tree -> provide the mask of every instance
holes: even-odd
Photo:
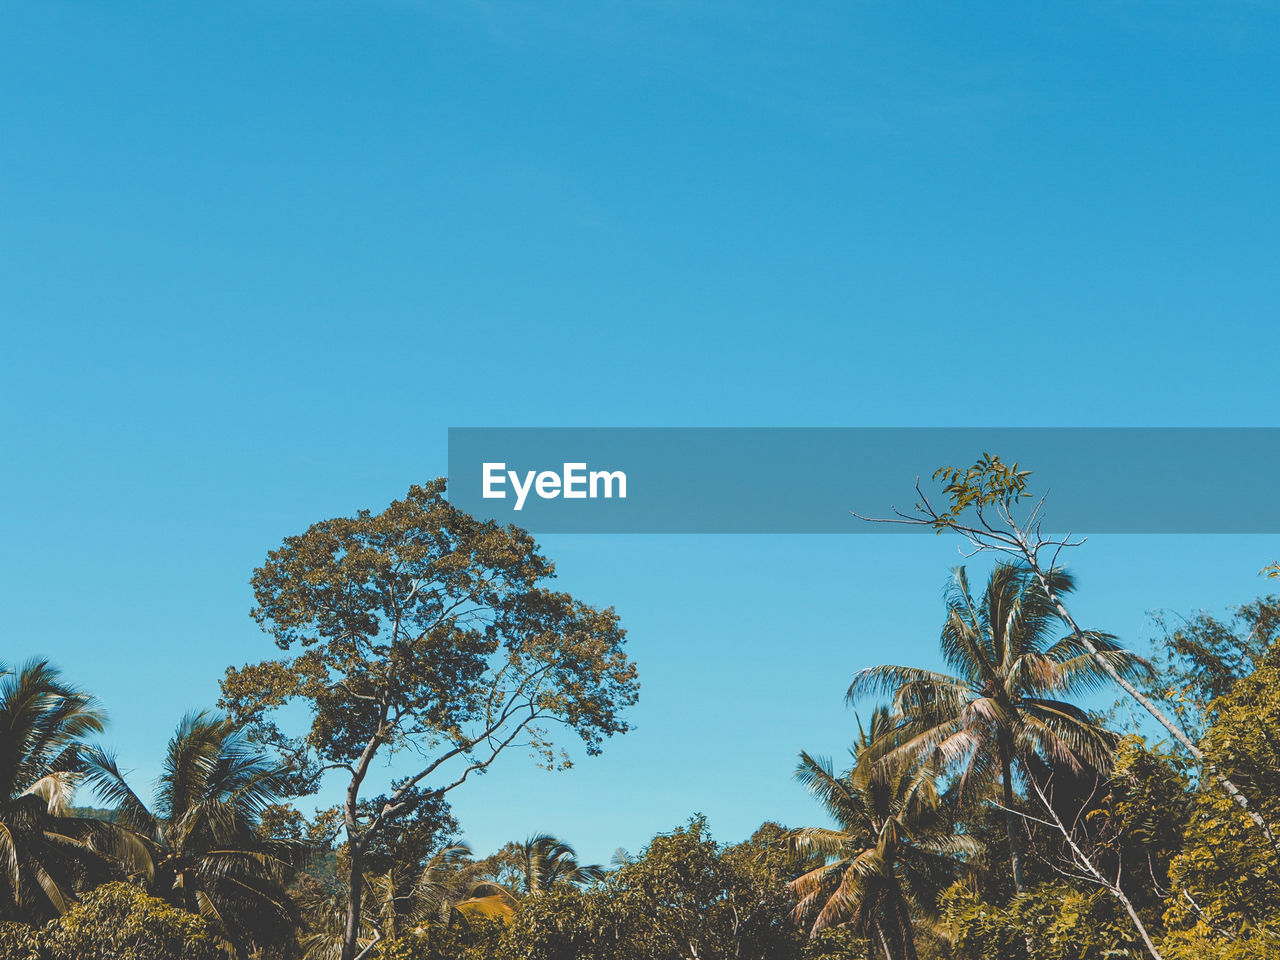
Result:
[[[954,675],[911,667],[883,665],[860,670],[848,690],[849,699],[881,691],[893,695],[893,711],[901,719],[893,741],[884,750],[890,760],[913,755],[930,757],[955,777],[959,796],[974,788],[984,794],[998,786],[1003,807],[1011,811],[1015,804],[1015,776],[1028,777],[1038,763],[1065,769],[1079,775],[1107,768],[1115,740],[1088,713],[1062,698],[1099,683],[1108,676],[1099,667],[1099,659],[1119,675],[1135,675],[1145,668],[1142,659],[1118,646],[1111,637],[1095,632],[1088,635],[1097,657],[1084,647],[1077,629],[1056,640],[1056,605],[1030,570],[1003,562],[993,569],[980,599],[973,598],[964,567],[957,568],[946,597],[947,615],[941,634],[942,655]],[[1014,885],[1019,893],[1025,889],[1021,851],[1021,826],[1016,815],[1008,813],[1006,823]],[[1066,572],[1055,569],[1047,581],[1058,596],[1071,592],[1075,583]]]
[[[1018,470],[1018,463],[1005,464],[999,457],[986,453],[969,468],[943,467],[934,472],[933,480],[941,480],[948,505],[939,512],[917,480],[915,487],[918,498],[912,513],[894,510],[894,517],[874,518],[853,513],[858,519],[929,527],[938,532],[949,531],[960,534],[975,551],[992,551],[1017,558],[1034,576],[1075,638],[1105,673],[1160,724],[1188,754],[1194,758],[1239,807],[1276,852],[1280,855],[1280,840],[1237,784],[1211,761],[1190,735],[1129,677],[1114,667],[1104,650],[1094,643],[1095,634],[1080,628],[1051,582],[1062,549],[1080,545],[1084,541],[1044,536],[1041,526],[1045,496],[1039,498],[1024,519],[1014,518],[1014,506],[1031,495],[1027,488],[1030,471]],[[1262,572],[1269,577],[1280,577],[1280,564],[1274,564]],[[1047,566],[1041,559],[1042,552],[1049,555]]]
[[[1211,718],[1210,704],[1227,694],[1237,682],[1261,666],[1273,646],[1280,638],[1280,597],[1265,597],[1235,608],[1225,622],[1204,612],[1171,625],[1163,615],[1156,622],[1163,630],[1153,643],[1156,651],[1154,677],[1146,689],[1150,696],[1165,703],[1190,737],[1199,743]]]
[[[1250,821],[1225,793],[1202,789],[1192,797],[1182,848],[1169,869],[1170,898],[1166,919],[1171,928],[1191,935],[1236,942],[1266,941],[1274,945],[1280,938],[1280,859],[1273,848],[1258,843]],[[1229,691],[1211,704],[1212,721],[1202,742],[1205,754],[1218,769],[1260,800],[1256,807],[1271,823],[1280,819],[1280,771],[1276,759],[1280,736],[1280,646],[1274,647],[1257,670],[1234,683]]]
[[[510,844],[496,856],[502,865],[500,872],[505,876],[510,875],[510,885],[523,894],[528,895],[543,892],[559,885],[581,885],[597,881],[604,876],[605,870],[601,865],[579,863],[574,847],[550,834],[542,833],[529,838],[522,843]]]
[[[636,670],[623,651],[624,634],[612,609],[597,609],[545,586],[555,571],[526,532],[471,518],[446,502],[443,480],[413,488],[381,513],[325,520],[286,540],[253,575],[256,619],[284,655],[226,673],[221,705],[291,759],[299,791],[315,790],[326,773],[339,772],[345,781],[343,821],[348,853],[348,897],[342,960],[353,960],[358,950],[366,853],[387,825],[408,814],[427,797],[442,797],[491,765],[507,748],[523,743],[548,767],[568,764],[567,754],[557,755],[549,725],[556,724],[578,735],[589,754],[599,753],[603,739],[628,730],[621,712],[637,700]],[[395,754],[404,761],[377,811],[360,806],[375,758]],[[292,736],[276,724],[280,708],[297,701],[309,710],[312,724],[303,736]]]
[[[1065,882],[1039,883],[1000,906],[983,900],[966,886],[959,883],[943,896],[945,922],[951,940],[948,960],[1141,960],[1145,952],[1128,920],[1120,914],[1115,902],[1100,890],[1083,891]]]
[[[286,769],[259,749],[226,719],[201,712],[184,717],[168,745],[154,804],[149,808],[130,787],[112,755],[97,747],[84,753],[85,781],[118,810],[119,822],[137,837],[141,860],[135,872],[150,891],[167,902],[207,920],[222,938],[244,955],[251,944],[276,943],[294,927],[296,911],[284,885],[303,848],[296,843],[262,836],[258,829],[262,813],[277,803],[286,787]]]
[[[866,762],[873,742],[893,735],[893,721],[885,709],[874,712],[869,731],[862,731],[852,754],[855,765],[838,777],[829,763],[802,752],[796,777],[819,801],[838,827],[799,829],[790,835],[792,849],[805,856],[817,854],[821,861],[790,883],[799,900],[793,914],[815,936],[828,928],[846,926],[859,936],[879,945],[887,960],[916,960],[913,915],[932,915],[936,896],[950,883],[963,861],[981,850],[974,839],[955,833],[940,803],[930,771],[901,760],[891,765]]]
[[[21,919],[40,923],[67,910],[74,889],[90,879],[104,880],[111,870],[102,852],[113,849],[110,827],[93,820],[73,816],[70,804],[76,783],[84,738],[103,729],[103,714],[90,695],[64,682],[58,671],[42,660],[31,660],[15,671],[0,664],[0,919]]]
[[[223,956],[219,938],[209,924],[199,917],[146,894],[131,884],[116,882],[98,887],[86,895],[63,916],[40,932],[39,939],[43,957],[49,960],[217,960]]]
[[[670,960],[721,960],[794,960],[802,950],[799,936],[787,919],[792,903],[784,879],[770,871],[751,844],[723,847],[711,839],[704,820],[696,817],[685,827],[653,839],[641,855],[625,863],[596,886],[586,890],[563,884],[521,901],[503,944],[502,960]]]
[[[1062,841],[1061,863],[1053,866],[1059,873],[1073,881],[1095,885],[1106,891],[1124,910],[1146,950],[1154,960],[1164,960],[1134,902],[1125,890],[1123,882],[1123,862],[1114,874],[1104,870],[1101,861],[1118,839],[1118,831],[1104,837],[1090,836],[1087,813],[1100,813],[1105,811],[1089,810],[1089,804],[1082,806],[1069,826],[1058,811],[1056,802],[1043,786],[1033,781],[1030,785],[1040,803],[1040,808],[1050,820],[1044,820],[1025,812],[1006,808],[1008,812],[1057,831]],[[1120,825],[1109,817],[1098,818],[1105,828]]]

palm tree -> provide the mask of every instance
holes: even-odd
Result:
[[[303,931],[298,938],[303,960],[340,960],[345,941],[346,927],[347,893],[339,886],[325,884],[305,875],[300,885],[298,897],[303,913]],[[357,949],[363,951],[383,937],[375,916],[367,912],[362,914],[357,940]],[[372,887],[366,879],[366,890],[372,892]]]
[[[507,921],[513,916],[517,900],[504,888],[481,878],[489,863],[472,859],[470,847],[458,843],[436,852],[420,867],[392,863],[385,872],[366,874],[361,926],[357,946],[361,951],[384,939],[393,939],[409,931],[417,933],[453,928],[458,924],[492,920]],[[313,878],[304,878],[302,898],[306,918],[305,933],[300,939],[304,960],[339,960],[344,943],[347,896],[339,885],[327,885]]]
[[[470,847],[460,843],[440,849],[419,867],[392,864],[386,872],[369,877],[366,896],[384,936],[395,936],[398,929],[412,928],[420,931],[429,927],[452,928],[460,920],[465,923],[481,920],[508,920],[513,916],[517,901],[507,889],[483,878],[489,863],[472,859]]]
[[[285,768],[263,754],[225,719],[202,712],[186,715],[169,742],[152,807],[147,807],[127,782],[114,757],[97,747],[84,752],[85,778],[106,802],[117,808],[120,820],[138,839],[145,854],[134,873],[154,895],[209,920],[235,953],[245,954],[250,944],[273,942],[294,925],[296,912],[284,885],[303,848],[295,842],[263,837],[258,830],[263,812],[286,793]]]
[[[563,884],[580,885],[596,881],[604,876],[605,870],[601,865],[584,865],[579,863],[574,848],[564,841],[550,834],[542,833],[525,840],[510,851],[519,887],[524,894],[535,894]]]
[[[871,693],[890,693],[899,723],[892,743],[886,741],[872,752],[887,757],[923,756],[954,777],[954,788],[961,798],[976,789],[986,795],[998,785],[1006,823],[1015,890],[1024,890],[1018,818],[1013,812],[1015,781],[1047,766],[1079,775],[1108,769],[1115,739],[1085,711],[1062,698],[1104,684],[1109,678],[1099,658],[1123,676],[1134,676],[1150,669],[1143,659],[1117,645],[1114,637],[1092,631],[1086,635],[1098,655],[1090,653],[1083,635],[1073,630],[1061,639],[1053,639],[1060,620],[1056,607],[1037,578],[1020,566],[1002,563],[993,568],[980,600],[974,601],[963,566],[956,569],[946,596],[947,616],[941,635],[941,651],[953,674],[900,666],[876,666],[859,671],[848,690],[849,700]],[[1075,588],[1072,577],[1056,569],[1047,575],[1053,592],[1061,596]]]
[[[789,842],[794,853],[820,857],[821,863],[790,883],[798,900],[793,916],[814,935],[829,927],[844,925],[879,945],[887,960],[913,960],[917,957],[912,917],[933,915],[937,893],[951,881],[966,859],[980,852],[982,846],[971,837],[955,832],[940,803],[931,771],[910,763],[868,763],[872,743],[893,737],[894,721],[883,707],[874,711],[869,732],[860,729],[851,769],[837,776],[828,761],[801,752],[796,777],[820,801],[836,824],[836,828],[805,828],[792,832]]]
[[[104,719],[92,696],[62,681],[59,672],[43,660],[32,660],[15,670],[0,664],[0,919],[21,919],[39,923],[65,911],[74,888],[96,879],[105,879],[111,868],[103,854],[109,849],[111,830],[107,825],[71,815],[71,797],[78,778],[79,757],[85,736],[102,731]]]

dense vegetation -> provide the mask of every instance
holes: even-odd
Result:
[[[800,752],[796,781],[813,795],[815,827],[766,823],[746,842],[721,844],[698,816],[606,866],[582,863],[565,839],[538,834],[481,856],[459,843],[453,792],[511,747],[526,748],[550,768],[564,762],[550,730],[573,731],[592,754],[621,732],[638,687],[616,616],[546,586],[555,571],[526,533],[476,521],[450,508],[435,484],[416,488],[381,514],[324,521],[275,550],[254,576],[255,616],[275,641],[277,658],[227,670],[220,713],[195,712],[177,722],[155,790],[139,790],[100,742],[106,717],[96,699],[42,659],[0,667],[0,960],[250,960],[833,960],[1165,958],[1169,960],[1280,960],[1280,668],[1280,599],[1265,596],[1220,619],[1203,614],[1166,626],[1142,656],[1103,631],[1081,629],[1066,605],[1077,585],[1056,562],[1040,565],[1036,533],[1011,521],[980,586],[957,568],[939,614],[940,668],[849,664],[849,701],[862,712],[844,765]],[[971,470],[943,474],[950,505],[925,519],[989,548],[965,511],[1005,511],[1023,495],[1026,475],[987,457]],[[1090,707],[1129,697],[1154,720],[1123,727]],[[342,804],[304,816],[305,800],[334,776],[344,785]],[[397,780],[373,782],[374,757],[399,753]]]

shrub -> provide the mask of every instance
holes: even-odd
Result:
[[[1147,956],[1126,917],[1122,917],[1110,897],[1102,891],[1084,893],[1061,883],[1046,883],[1016,896],[1004,908],[983,901],[959,884],[944,895],[944,915],[951,932],[954,960],[1130,960]]]
[[[147,895],[138,888],[124,882],[114,882],[99,887],[85,895],[81,901],[41,931],[39,938],[46,960],[223,960],[219,942],[206,922],[200,918]]]
[[[37,932],[25,924],[14,922],[0,922],[0,957],[4,960],[41,960]]]

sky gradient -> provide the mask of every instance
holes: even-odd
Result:
[[[281,0],[191,4],[0,1],[0,288],[4,527],[2,660],[45,654],[102,698],[114,719],[105,738],[145,782],[181,713],[214,702],[223,669],[274,650],[248,617],[250,572],[281,539],[324,517],[375,508],[445,470],[448,426],[1277,425],[1280,77],[1276,62],[1280,7],[1271,2],[914,3],[510,2]],[[478,851],[549,829],[597,861],[703,811],[719,838],[739,839],[767,817],[801,825],[817,811],[790,778],[797,751],[839,754],[855,729],[841,696],[856,668],[890,659],[932,665],[953,543],[929,538],[546,536],[566,590],[620,610],[642,678],[634,731],[563,776],[543,773],[516,757],[455,796],[455,812]],[[1075,554],[1081,620],[1140,643],[1152,610],[1221,609],[1264,591],[1256,571],[1280,552],[1272,537],[1097,537]]]

